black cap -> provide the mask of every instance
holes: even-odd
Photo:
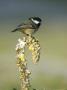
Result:
[[[33,18],[33,19],[38,21],[41,22],[42,21],[40,17],[35,17],[34,15],[34,17],[30,17],[29,20],[31,20]]]

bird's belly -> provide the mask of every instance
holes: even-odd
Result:
[[[30,35],[33,33],[34,33],[34,29],[25,29],[24,28],[23,33]]]

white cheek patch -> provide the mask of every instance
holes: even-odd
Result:
[[[35,24],[39,24],[40,22],[36,20],[32,19],[31,19]]]

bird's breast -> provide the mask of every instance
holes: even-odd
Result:
[[[23,32],[25,34],[30,35],[34,33],[35,29],[24,29],[20,31]]]

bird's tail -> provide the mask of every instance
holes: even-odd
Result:
[[[18,30],[17,28],[13,30],[10,32],[14,32]]]

